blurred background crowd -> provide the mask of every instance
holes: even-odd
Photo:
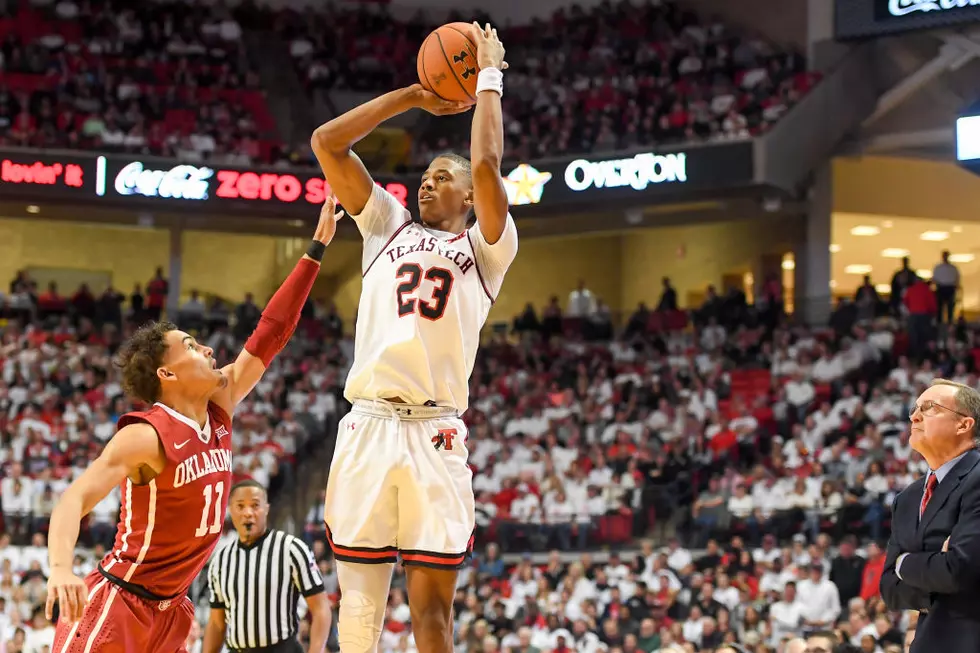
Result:
[[[651,225],[650,216],[669,215],[679,240],[640,258],[644,275],[612,292],[590,251],[570,245],[508,288],[510,313],[490,320],[472,377],[468,423],[477,507],[476,549],[460,577],[455,604],[456,650],[465,653],[802,653],[800,638],[816,636],[836,651],[903,652],[909,616],[886,609],[878,590],[895,496],[929,469],[909,443],[908,416],[919,393],[937,376],[978,387],[980,339],[974,317],[978,302],[969,217],[935,228],[888,219],[874,223],[857,209],[847,227],[803,228],[792,255],[763,252],[749,270],[725,271],[722,250],[767,235],[716,237],[709,254],[693,252],[701,232],[683,231],[698,206],[670,204],[640,215],[608,213],[608,231]],[[492,20],[481,8],[461,13],[422,9],[399,0],[296,3],[82,0],[0,0],[0,151],[70,150],[171,159],[171,163],[310,168],[309,127],[379,93],[415,82],[414,54],[432,28],[449,20]],[[91,276],[42,260],[24,220],[8,230],[0,217],[0,269],[13,273],[0,298],[0,653],[49,653],[55,630],[44,616],[47,523],[59,495],[114,436],[116,418],[138,406],[124,396],[112,355],[139,324],[165,316],[215,350],[219,363],[230,362],[258,321],[268,288],[221,275],[207,291],[169,276],[181,254],[127,253],[137,228],[159,226],[140,206],[113,254],[90,268],[139,269],[139,275]],[[806,99],[839,83],[836,66],[818,65],[787,35],[723,18],[719,3],[676,0],[549,2],[547,11],[498,22],[510,65],[503,101],[507,162],[737,143],[765,143]],[[342,394],[353,351],[352,298],[359,287],[359,242],[352,255],[357,283],[345,281],[343,248],[306,307],[294,338],[234,417],[234,475],[268,487],[275,520],[309,541],[334,602],[340,596],[323,522],[322,493],[338,420],[350,409]],[[365,141],[363,158],[386,172],[416,171],[441,150],[469,151],[469,114],[386,127]],[[120,499],[116,491],[84,521],[75,571],[88,574],[114,540]],[[384,653],[416,653],[401,566],[396,569],[380,649]],[[843,239],[884,235],[899,234],[874,265],[834,259],[816,274],[810,250],[839,254]],[[816,220],[799,197],[766,196],[756,209],[769,215],[796,201],[792,220]],[[299,255],[278,224],[269,238],[279,262]],[[915,216],[914,200],[889,176],[898,211]],[[943,200],[976,206],[964,181]],[[202,626],[209,610],[199,583],[191,590]],[[0,211],[10,209],[5,166],[0,172]],[[776,9],[751,2],[761,26]],[[200,628],[195,626],[186,648],[200,653]],[[631,236],[623,235],[617,250],[627,260]],[[523,233],[538,235],[532,220],[518,220]],[[80,220],[112,221],[94,209]]]

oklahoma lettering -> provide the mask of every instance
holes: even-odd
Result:
[[[433,252],[453,262],[464,275],[474,264],[472,258],[463,252],[451,247],[434,237],[426,235],[415,245],[401,245],[393,246],[385,252],[392,263],[413,252]]]
[[[187,459],[178,464],[175,472],[174,487],[178,488],[195,481],[202,477],[219,472],[225,472],[232,469],[231,452],[226,450],[209,450]]]

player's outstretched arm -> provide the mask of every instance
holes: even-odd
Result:
[[[352,150],[353,145],[362,139],[387,120],[413,108],[422,108],[435,115],[448,115],[468,110],[468,105],[444,101],[423,90],[421,86],[417,84],[412,86],[392,91],[352,109],[317,128],[314,132],[311,141],[311,146],[327,181],[342,206],[353,215],[360,215],[372,195],[374,182],[360,159]]]
[[[307,252],[272,297],[262,313],[258,324],[235,361],[221,370],[227,383],[211,400],[231,415],[238,404],[256,385],[276,355],[285,347],[297,326],[301,312],[317,277],[324,252],[336,233],[337,223],[344,215],[344,211],[336,212],[337,198],[331,195],[323,205],[315,234]]]
[[[474,22],[478,49],[477,56],[480,69],[477,90],[477,101],[471,129],[471,159],[474,195],[474,209],[480,230],[488,244],[496,244],[505,230],[509,204],[500,169],[504,151],[503,122],[501,101],[502,95],[502,72],[508,66],[504,60],[505,50],[497,35],[497,31],[488,24],[482,28]]]
[[[142,467],[150,467],[158,471],[164,466],[165,452],[154,428],[147,423],[137,423],[122,427],[108,443],[100,456],[69,487],[61,497],[51,515],[48,538],[48,551],[51,574],[48,583],[46,614],[51,617],[55,600],[59,602],[62,618],[72,621],[80,620],[87,597],[87,590],[84,582],[72,574],[72,564],[82,518],[129,476],[135,475]]]

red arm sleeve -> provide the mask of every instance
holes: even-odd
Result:
[[[284,347],[292,335],[298,323],[301,311],[309,295],[320,268],[318,263],[304,256],[299,262],[270,300],[263,312],[256,328],[245,344],[245,351],[261,360],[267,368],[273,359]]]

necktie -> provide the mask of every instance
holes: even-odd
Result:
[[[922,517],[938,483],[938,479],[935,473],[930,473],[927,480],[920,508],[920,519]]]

